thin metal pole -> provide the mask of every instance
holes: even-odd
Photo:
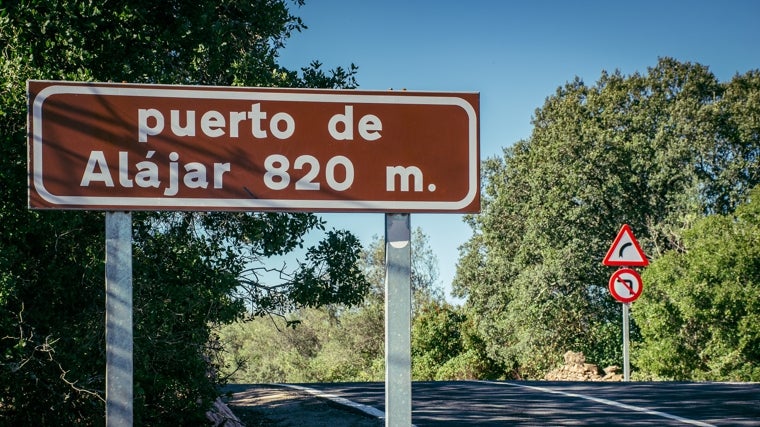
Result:
[[[624,381],[630,381],[630,360],[629,337],[629,303],[622,303],[623,317],[623,347],[624,369]]]
[[[411,231],[409,214],[386,214],[386,266],[385,289],[385,329],[386,333],[385,344],[386,371],[385,390],[385,426],[390,427],[411,426],[411,263]]]
[[[106,251],[105,262],[106,312],[106,427],[131,427],[133,423],[133,344],[132,293],[132,227],[131,212],[106,212]]]

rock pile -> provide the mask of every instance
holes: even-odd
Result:
[[[599,367],[594,364],[586,363],[584,353],[569,351],[564,354],[564,365],[547,373],[544,379],[552,381],[622,381],[623,376],[617,372],[621,369],[616,366],[611,366],[604,369],[604,375],[600,375]]]

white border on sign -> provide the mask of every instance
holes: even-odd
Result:
[[[205,210],[221,209],[314,210],[336,210],[359,211],[364,210],[381,211],[385,210],[402,211],[453,211],[465,208],[474,200],[478,189],[478,143],[477,115],[471,104],[461,98],[450,96],[371,94],[354,95],[350,94],[254,91],[246,90],[202,90],[197,86],[185,88],[133,88],[121,86],[79,86],[66,84],[47,86],[34,98],[33,105],[32,142],[34,147],[33,170],[33,183],[38,194],[50,204],[85,207],[90,206],[175,208],[182,209],[201,208]],[[434,105],[457,106],[463,109],[468,117],[468,166],[468,192],[462,200],[450,202],[432,201],[397,201],[375,200],[367,201],[345,200],[245,199],[195,198],[174,198],[64,196],[51,194],[45,187],[43,180],[42,141],[42,109],[46,98],[58,94],[70,94],[159,97],[264,101],[290,101],[299,102],[418,105]]]

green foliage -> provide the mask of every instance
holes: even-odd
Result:
[[[0,416],[9,422],[21,420],[20,425],[86,424],[91,414],[103,412],[101,397],[105,364],[104,339],[104,272],[102,262],[93,261],[104,256],[103,245],[95,247],[80,237],[86,235],[104,242],[102,215],[63,213],[48,215],[45,221],[39,220],[40,214],[19,214],[16,199],[7,197],[12,184],[3,188],[0,233],[2,239],[0,257]]]
[[[505,150],[503,158],[492,158],[483,163],[484,188],[481,214],[467,219],[476,233],[462,248],[454,287],[459,296],[466,297],[478,329],[487,341],[488,355],[506,366],[514,367],[520,377],[537,378],[558,362],[565,350],[583,351],[596,364],[621,364],[620,342],[620,308],[606,289],[610,271],[600,263],[620,224],[629,223],[649,256],[654,258],[681,245],[680,230],[705,214],[731,212],[750,188],[760,182],[760,135],[758,121],[760,73],[753,71],[722,84],[704,66],[663,58],[644,75],[603,74],[593,87],[577,79],[559,88],[535,114],[532,137]],[[631,339],[640,337],[634,322]]]
[[[317,61],[297,73],[276,65],[277,52],[291,33],[305,28],[301,20],[290,13],[286,0],[200,2],[166,1],[3,1],[0,7],[0,179],[0,336],[0,419],[14,425],[102,425],[104,412],[104,221],[101,213],[26,210],[26,80],[39,79],[217,85],[355,87],[356,66],[325,72]],[[299,307],[341,302],[356,304],[368,287],[360,272],[346,267],[360,254],[354,237],[339,231],[329,231],[324,241],[309,250],[308,260],[294,272],[282,272],[282,280],[275,283],[264,277],[267,259],[302,246],[306,232],[323,229],[323,221],[309,214],[143,213],[134,214],[135,423],[149,425],[190,425],[203,423],[203,412],[217,395],[215,371],[217,342],[210,340],[211,324],[229,322],[243,315],[246,308],[256,314],[281,313]],[[328,254],[342,261],[336,265]]]
[[[289,326],[285,317],[258,318],[221,327],[218,332],[220,345],[224,348],[223,356],[223,372],[229,376],[229,380],[238,383],[289,382],[382,381],[384,373],[383,353],[384,337],[382,307],[370,306],[342,313],[338,319],[325,309],[303,309],[293,314],[298,316],[298,324]]]
[[[315,247],[309,249],[306,255],[309,264],[301,264],[301,270],[296,274],[294,281],[299,285],[292,288],[288,296],[297,306],[316,307],[341,303],[348,305],[355,305],[361,303],[369,288],[369,283],[365,281],[357,265],[360,255],[360,243],[356,237],[346,231],[330,231],[326,238]]]
[[[713,215],[698,221],[683,234],[684,251],[670,251],[647,268],[642,277],[647,286],[636,308],[635,313],[643,338],[633,354],[643,375],[663,379],[729,381],[760,381],[760,289],[755,285],[760,279],[760,186],[749,195],[749,202],[738,207],[734,215]]]
[[[224,348],[223,371],[235,382],[374,381],[382,381],[384,376],[384,242],[377,237],[362,253],[359,266],[371,282],[372,291],[363,304],[352,309],[341,305],[332,305],[318,309],[301,309],[286,318],[258,319],[221,327],[218,332],[220,343]],[[442,301],[441,292],[437,285],[437,260],[426,236],[420,229],[415,229],[412,236],[412,289],[414,293],[412,336],[413,378],[418,379],[446,379],[501,378],[505,376],[503,367],[487,357],[485,343],[474,327],[467,313]]]
[[[418,315],[412,329],[414,350],[413,355],[429,355],[430,359],[440,365],[450,358],[452,354],[459,354],[462,350],[461,325],[465,319],[453,307],[447,304],[440,306],[436,304],[431,304],[424,307]]]
[[[436,373],[433,379],[441,381],[460,380],[491,380],[504,379],[504,372],[489,358],[474,349],[470,349],[455,356],[447,361],[437,369]]]
[[[460,328],[464,319],[449,305],[430,304],[422,307],[421,312],[416,316],[412,326],[412,355],[413,377],[418,380],[433,380],[438,368],[447,361],[456,355],[462,352],[462,339],[460,333]]]
[[[440,301],[444,298],[439,281],[438,259],[430,245],[428,236],[419,227],[412,230],[411,281],[413,312],[417,313],[420,307],[431,300]],[[372,284],[372,291],[370,297],[375,301],[380,303],[384,302],[385,282],[385,240],[375,236],[373,240],[363,252],[361,262],[364,274]]]
[[[473,322],[469,319],[466,311],[448,304],[432,301],[424,305],[413,321],[412,330],[412,375],[415,380],[454,380],[477,379],[497,379],[505,377],[505,369],[487,356],[484,343],[473,326]]]

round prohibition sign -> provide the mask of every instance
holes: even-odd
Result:
[[[628,268],[624,268],[616,271],[611,277],[609,283],[609,288],[610,292],[615,299],[623,303],[629,303],[635,301],[641,294],[643,289],[643,285],[641,277],[636,271]]]

